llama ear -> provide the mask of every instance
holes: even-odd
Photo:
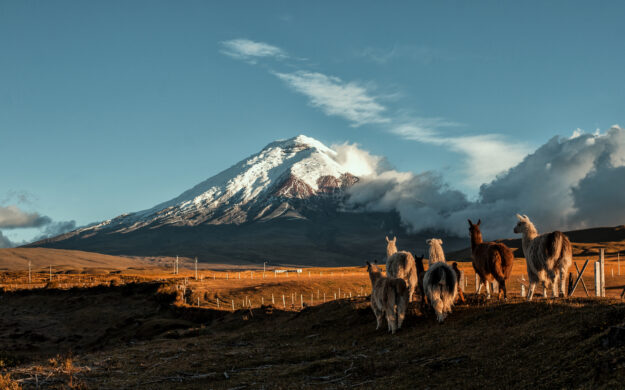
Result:
[[[479,219],[477,223],[477,226],[480,226],[481,222],[481,219]]]
[[[444,244],[442,243],[444,242],[440,239],[438,239],[440,245]]]
[[[527,215],[523,215],[523,218],[527,221],[529,221],[529,217]]]
[[[519,214],[517,212],[516,217],[517,217],[519,221],[523,222],[524,221],[523,217]]]
[[[468,221],[470,227],[474,224],[472,222],[469,218],[467,221]]]
[[[371,263],[368,261],[366,261],[366,263],[367,267],[371,267]]]
[[[391,241],[389,239],[387,235],[385,238],[387,243]]]
[[[397,242],[396,241],[396,236],[394,236],[392,240],[393,243]]]

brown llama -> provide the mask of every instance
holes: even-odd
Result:
[[[458,282],[458,298],[462,303],[466,303],[465,298],[463,293],[462,284],[464,280],[462,278],[462,274],[458,267],[458,266],[457,262],[452,263],[452,265],[454,271],[456,274]]]
[[[391,240],[386,236],[387,248],[386,270],[389,277],[404,279],[409,290],[409,302],[413,301],[413,295],[418,283],[418,277],[415,265],[415,260],[412,254],[406,251],[397,251],[396,242],[396,236]]]
[[[481,219],[474,225],[470,219],[468,221],[471,240],[472,258],[472,263],[476,273],[479,274],[480,284],[477,290],[478,295],[483,285],[485,285],[486,298],[490,298],[489,282],[496,280],[499,286],[499,291],[498,298],[501,299],[502,292],[504,299],[507,299],[506,279],[509,279],[512,270],[514,259],[513,252],[505,245],[501,243],[489,242],[483,242],[482,235],[480,229]]]
[[[382,318],[386,317],[388,329],[393,335],[401,327],[404,320],[406,310],[408,303],[408,289],[404,280],[399,278],[384,277],[377,265],[366,262],[372,286],[371,299],[371,306],[377,321],[376,331],[382,325]]]

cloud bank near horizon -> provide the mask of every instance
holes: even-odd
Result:
[[[75,229],[76,225],[75,221],[53,221],[50,217],[42,215],[36,212],[28,212],[21,209],[16,205],[10,205],[6,206],[0,206],[0,248],[8,248],[25,244],[25,242],[14,242],[2,233],[2,229],[7,230],[35,228],[41,229],[41,234],[32,241],[36,241],[55,236]]]
[[[373,173],[363,178],[349,190],[348,206],[355,210],[370,211],[397,211],[406,225],[414,232],[437,230],[459,237],[467,235],[467,219],[481,219],[486,240],[516,236],[512,232],[516,213],[527,214],[540,231],[580,229],[595,226],[611,226],[625,224],[625,155],[625,130],[615,125],[604,134],[584,134],[576,133],[570,138],[554,137],[526,157],[518,164],[488,183],[481,185],[477,201],[470,201],[465,194],[448,186],[438,174],[430,172],[417,174],[397,171],[383,167],[365,151],[353,146],[349,151],[370,164],[378,164],[370,169]]]

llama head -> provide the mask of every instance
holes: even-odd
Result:
[[[460,275],[461,275],[457,262],[453,262],[452,265],[452,267],[454,271],[456,274],[458,280],[460,279]]]
[[[472,237],[479,238],[480,243],[482,239],[480,227],[481,221],[481,219],[480,218],[476,224],[475,224],[469,219],[468,219],[470,235]]]
[[[431,246],[437,246],[435,245],[442,246],[443,242],[441,239],[436,238],[432,238],[427,240],[426,239],[426,243]]]
[[[426,272],[424,270],[423,261],[425,257],[423,254],[419,256],[416,256],[415,254],[415,263],[418,275],[419,274]]]
[[[375,263],[373,264],[368,261],[366,261],[367,268],[367,272],[369,273],[370,278],[372,282],[373,283],[377,277],[381,276],[381,272],[379,268]]]
[[[514,233],[523,233],[531,229],[534,229],[533,225],[529,218],[525,215],[516,214],[518,221],[516,225],[513,229]]]
[[[387,256],[390,256],[397,252],[396,241],[396,237],[392,237],[394,238],[391,240],[386,235],[387,249]]]

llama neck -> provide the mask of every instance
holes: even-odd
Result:
[[[381,273],[378,271],[370,271],[369,274],[370,279],[373,287],[374,284],[375,286],[375,282],[381,277]]]
[[[397,249],[395,245],[388,245],[387,248],[387,257],[389,257],[396,253],[397,251]]]
[[[472,250],[475,250],[476,246],[482,243],[483,243],[481,232],[472,232],[471,235],[471,246]]]
[[[421,258],[415,258],[415,262],[417,273],[418,275],[424,273],[423,259]]]
[[[538,233],[536,229],[532,223],[526,225],[526,229],[523,232],[522,241],[524,249],[529,246],[529,245],[538,235]]]

